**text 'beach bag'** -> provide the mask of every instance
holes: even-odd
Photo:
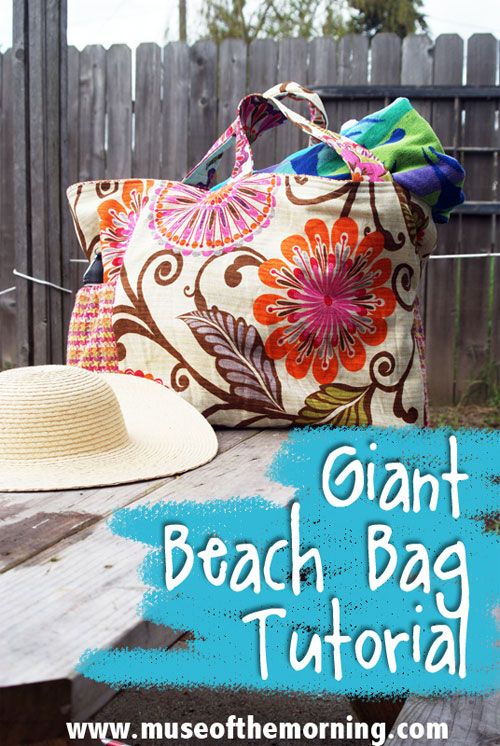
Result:
[[[424,382],[415,305],[423,264],[435,245],[436,233],[429,206],[396,183],[382,162],[360,144],[326,129],[323,106],[316,95],[292,83],[271,89],[267,94],[246,96],[239,106],[237,119],[182,182],[135,179],[80,183],[67,190],[79,238],[89,259],[101,251],[105,284],[80,291],[105,294],[107,340],[112,329],[114,347],[105,367],[152,378],[180,393],[215,424],[232,426],[353,425],[393,426],[424,423]],[[317,176],[254,171],[251,144],[261,132],[287,121],[335,151],[347,165],[351,178],[337,180]],[[90,332],[101,333],[87,327],[78,313],[71,322],[68,363],[85,365],[83,353]],[[217,161],[234,141],[236,156],[231,179],[213,188]],[[282,103],[284,94],[309,101],[314,119],[309,121]],[[109,311],[110,286],[115,294]]]

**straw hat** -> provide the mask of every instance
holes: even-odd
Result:
[[[95,373],[74,367],[53,365],[13,369],[0,373],[0,491],[30,491],[68,489],[117,484],[173,475],[200,466],[213,458],[217,451],[217,438],[211,426],[203,416],[177,394],[152,380],[115,373]]]

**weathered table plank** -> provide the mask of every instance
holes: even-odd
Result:
[[[417,746],[423,742],[433,745],[442,744],[444,739],[402,738],[397,737],[397,728],[402,723],[420,723],[425,726],[429,723],[446,723],[448,727],[448,738],[446,742],[455,746],[485,746],[489,743],[493,746],[500,743],[500,693],[488,698],[456,696],[443,699],[429,699],[413,697],[406,702],[400,713],[389,738],[393,746]]]
[[[121,488],[111,489],[39,494],[51,511],[60,510],[65,495],[71,502],[62,509],[74,508],[78,499],[96,516],[96,522],[89,527],[75,532],[70,521],[64,530],[68,533],[43,551],[38,551],[1,575],[2,619],[0,688],[4,705],[0,720],[0,741],[7,716],[16,712],[15,702],[29,700],[31,705],[30,717],[24,719],[33,726],[34,718],[40,718],[41,728],[55,728],[54,735],[69,717],[86,719],[114,695],[113,691],[93,683],[76,674],[75,665],[86,648],[144,644],[172,646],[184,633],[148,624],[136,615],[144,589],[137,576],[137,571],[147,551],[146,547],[111,534],[103,519],[111,510],[131,502],[131,493]],[[168,481],[149,483],[133,501],[134,505],[146,504],[152,501],[244,497],[258,494],[286,505],[293,495],[292,489],[270,482],[265,473],[277,449],[286,436],[286,431],[219,432],[222,452],[211,463]],[[1,494],[1,500],[13,498],[18,509],[29,510],[21,501],[28,497]],[[46,722],[46,712],[51,712],[51,724]],[[103,494],[107,497],[99,507],[99,500]],[[118,498],[112,498],[113,491],[120,494]],[[62,716],[55,719],[54,711]]]

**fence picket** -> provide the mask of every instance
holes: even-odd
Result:
[[[182,179],[188,168],[187,154],[188,148],[188,131],[186,125],[189,114],[189,74],[188,47],[184,42],[173,42],[166,45],[164,49],[163,107],[162,118],[163,122],[162,165],[162,178]]]
[[[79,120],[79,172],[80,180],[102,179],[105,175],[105,97],[106,93],[105,76],[106,69],[105,62],[105,49],[99,45],[86,46],[80,54],[80,97]]]
[[[371,83],[375,85],[388,84],[399,84],[401,79],[401,39],[396,33],[382,32],[375,35],[371,42]]]
[[[43,95],[44,84],[43,75],[43,53],[44,40],[41,4],[28,4],[30,35],[28,81],[30,102],[29,123],[29,140],[30,176],[29,181],[31,209],[31,230],[32,240],[36,235],[36,250],[31,253],[31,273],[34,277],[47,280],[48,266],[46,234],[47,229],[46,218],[48,208],[45,181],[46,155],[44,146]],[[34,282],[31,286],[33,315],[32,325],[33,333],[33,364],[41,364],[50,358],[48,303],[49,288]]]
[[[220,46],[219,55],[218,88],[219,92],[217,126],[218,137],[235,118],[237,105],[247,90],[247,48],[243,40],[229,39],[223,41]],[[222,161],[218,170],[218,180],[222,180],[230,176],[234,161],[234,156],[228,154]]]
[[[256,39],[249,46],[248,58],[249,78],[249,92],[263,93],[276,83],[276,72],[278,61],[278,47],[276,41],[272,39]],[[276,163],[276,130],[272,130],[262,134],[252,146],[256,168],[263,168]]]
[[[216,128],[217,108],[217,47],[214,42],[202,40],[196,43],[189,49],[190,77],[190,105],[188,155],[188,168],[193,167],[204,156],[218,136]]]
[[[333,38],[327,37],[320,37],[311,40],[309,44],[309,60],[307,82],[308,86],[312,87],[325,85],[329,83],[337,84],[338,80],[337,69],[337,43]],[[337,105],[333,102],[325,102],[325,108],[328,116],[330,128],[335,131],[340,125],[337,120]]]
[[[132,125],[131,50],[125,45],[117,44],[111,46],[106,52],[106,74],[107,88],[106,92],[107,136],[106,176],[113,179],[130,178],[132,174]]]
[[[162,141],[161,112],[162,80],[162,57],[160,47],[154,43],[145,43],[138,46],[136,53],[135,110],[135,142],[132,175],[137,178],[160,178],[162,172],[161,163]]]
[[[14,172],[13,154],[12,145],[13,131],[12,110],[13,106],[12,67],[12,52],[9,50],[0,56],[0,291],[13,287],[15,284],[12,272],[14,268],[14,208],[13,204]],[[14,365],[16,360],[16,291],[0,295],[0,370]]]
[[[299,38],[286,38],[279,41],[278,46],[278,81],[294,81],[298,83],[305,83],[307,79],[307,58],[308,46],[306,40]],[[289,122],[285,122],[276,130],[276,161],[278,162],[290,154],[307,145],[307,138],[301,130]],[[288,100],[284,102],[293,109],[296,105]],[[299,106],[301,113],[305,113],[304,107]]]
[[[80,117],[79,113],[80,107],[79,83],[80,77],[80,52],[75,47],[69,46],[68,53],[67,118],[68,122],[66,162],[66,182],[62,186],[64,192],[70,184],[76,183],[80,179],[79,162],[80,135],[79,130]],[[65,200],[64,204],[66,208],[63,212],[63,227],[64,243],[67,249],[67,258],[70,265],[68,269],[69,275],[68,283],[71,290],[76,293],[81,283],[83,265],[70,260],[83,259],[83,254],[77,240],[70,213]],[[69,321],[66,317],[65,327]]]
[[[427,365],[429,373],[429,393],[431,401],[435,404],[445,404],[453,400],[454,392],[455,354],[457,341],[456,336],[456,287],[458,280],[458,261],[450,260],[429,261],[427,273],[425,328],[427,335]],[[439,37],[436,41],[434,51],[434,83],[438,85],[459,85],[462,80],[464,45],[463,39],[456,34],[447,34]],[[433,104],[432,113],[434,127],[443,145],[459,145],[459,113],[453,101],[440,101]],[[459,250],[460,238],[459,234],[460,216],[455,216],[448,225],[442,226],[438,233],[437,254],[456,254]]]
[[[460,332],[457,362],[457,393],[459,397],[472,393],[471,384],[485,375],[489,357],[488,348],[490,305],[490,259],[478,258],[461,262],[460,303]],[[490,34],[475,34],[469,38],[467,48],[467,83],[479,85],[494,84],[496,80],[497,66],[497,40]],[[495,146],[498,142],[495,121],[497,102],[493,101],[465,102],[464,144],[471,146]],[[493,158],[487,153],[466,153],[464,159],[467,176],[467,195],[470,200],[490,200],[494,198],[493,184],[497,175]],[[492,246],[492,219],[488,216],[471,216],[464,216],[464,241],[466,231],[468,252],[489,252]]]
[[[428,36],[424,34],[413,34],[404,38],[402,45],[401,78],[401,84],[418,85],[431,84],[433,73],[432,43]],[[431,113],[431,102],[414,101],[414,105],[424,118],[430,121]]]
[[[366,35],[348,34],[341,38],[338,44],[338,83],[342,85],[360,85],[368,83],[368,39]],[[341,128],[345,121],[351,119],[359,119],[368,114],[367,101],[351,101],[347,100],[338,104],[337,119],[337,129]]]

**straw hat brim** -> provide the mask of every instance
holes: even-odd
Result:
[[[0,492],[50,491],[115,485],[147,480],[178,474],[198,467],[213,459],[217,452],[218,446],[216,434],[209,423],[196,409],[177,394],[158,383],[141,377],[116,373],[95,373],[104,376],[112,388],[119,402],[129,435],[129,443],[119,448],[88,455],[69,456],[32,460],[28,459],[4,460],[0,453]]]

